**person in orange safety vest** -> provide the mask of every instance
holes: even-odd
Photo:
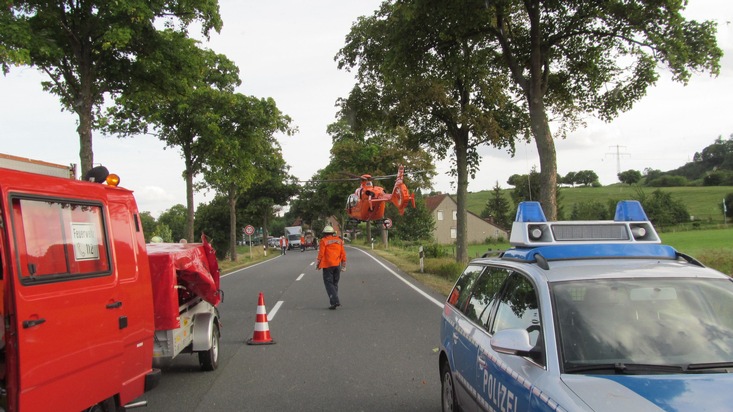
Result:
[[[338,285],[341,271],[346,269],[346,255],[344,247],[343,240],[336,236],[333,226],[327,225],[323,230],[323,236],[319,243],[318,254],[316,265],[316,269],[322,269],[324,283],[329,299],[330,304],[329,309],[333,310],[341,306],[338,294]]]

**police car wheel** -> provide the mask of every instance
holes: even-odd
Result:
[[[440,369],[441,371],[441,396],[442,412],[458,412],[458,406],[456,402],[455,393],[451,371],[447,361],[443,361]]]

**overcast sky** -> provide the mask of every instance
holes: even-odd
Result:
[[[354,83],[353,74],[337,69],[334,58],[352,24],[359,16],[371,15],[381,2],[376,0],[317,0],[306,2],[295,0],[254,1],[250,0],[219,0],[224,29],[203,46],[224,54],[238,65],[242,82],[238,92],[259,97],[272,97],[283,112],[292,117],[299,134],[279,137],[285,159],[294,175],[305,181],[328,163],[331,142],[325,128],[335,120],[335,100],[347,95]],[[690,19],[718,21],[718,43],[725,53],[720,74],[716,79],[704,74],[695,75],[686,86],[673,82],[663,69],[658,83],[632,110],[607,123],[588,118],[587,126],[570,133],[566,139],[556,141],[559,174],[564,175],[570,171],[595,170],[602,184],[615,183],[617,170],[654,168],[666,171],[681,166],[720,135],[726,138],[733,133],[733,5],[730,0],[690,0],[685,15]],[[61,164],[79,163],[79,148],[75,114],[60,111],[58,98],[42,91],[39,83],[46,79],[33,68],[14,68],[9,75],[0,78],[0,152]],[[177,149],[167,148],[152,135],[122,139],[94,134],[94,160],[121,176],[121,185],[134,190],[141,210],[150,211],[154,216],[176,204],[185,204],[185,184],[182,178],[183,162]],[[539,163],[534,143],[518,143],[513,159],[503,151],[483,147],[481,169],[469,186],[470,191],[488,190],[497,182],[504,188],[509,175],[526,173]],[[453,193],[455,188],[445,163],[439,165],[439,175],[434,181],[434,189]],[[212,194],[196,193],[196,203],[210,200]]]

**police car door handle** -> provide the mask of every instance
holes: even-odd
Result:
[[[25,320],[22,323],[24,329],[30,328],[34,326],[39,325],[47,321],[43,318],[37,318],[39,319]]]
[[[113,309],[118,308],[122,306],[122,302],[120,301],[115,301],[115,302],[107,304],[106,307],[108,309]]]

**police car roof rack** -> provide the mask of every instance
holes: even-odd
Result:
[[[548,261],[555,260],[591,258],[645,258],[678,259],[681,255],[673,247],[662,245],[658,235],[639,202],[628,200],[618,202],[614,220],[600,221],[566,221],[548,222],[538,202],[523,202],[519,205],[510,236],[510,244],[514,247],[504,252],[502,259],[536,262],[542,268],[549,269]],[[685,257],[691,263],[698,262],[691,258]]]

